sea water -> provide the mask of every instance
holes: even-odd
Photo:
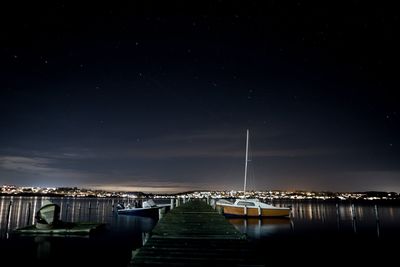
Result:
[[[118,215],[113,208],[120,201],[126,202],[133,201],[128,199],[94,198],[61,198],[0,196],[0,254],[3,261],[11,262],[15,266],[25,265],[36,266],[54,265],[87,266],[126,266],[135,252],[143,245],[159,218]],[[283,258],[286,263],[296,264],[303,258],[310,260],[309,265],[319,265],[315,259],[316,255],[328,258],[333,262],[342,263],[343,257],[350,257],[354,263],[363,263],[373,259],[382,258],[387,259],[398,254],[394,250],[400,237],[400,206],[385,202],[359,202],[301,201],[287,202],[279,201],[272,204],[279,206],[290,206],[292,210],[290,218],[227,218],[237,229],[246,235],[267,266],[270,262],[280,263]],[[72,222],[93,222],[106,224],[106,230],[102,233],[89,237],[36,237],[12,235],[12,230],[34,223],[35,214],[46,198],[61,206],[61,220]]]

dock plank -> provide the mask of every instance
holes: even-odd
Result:
[[[153,230],[149,239],[133,258],[130,266],[203,266],[207,265],[216,266],[265,266],[258,262],[251,247],[245,235],[240,232],[221,215],[204,202],[196,200],[187,203],[170,211],[163,219],[161,219]]]

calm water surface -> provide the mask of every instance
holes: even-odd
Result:
[[[233,218],[228,219],[235,227],[247,235],[254,245],[253,247],[257,252],[262,262],[267,266],[275,265],[308,266],[384,266],[397,261],[400,236],[400,206],[381,203],[377,205],[377,213],[374,204],[369,202],[355,203],[353,209],[351,204],[347,202],[336,203],[315,201],[313,202],[299,202],[291,203],[292,209],[292,217],[287,219],[269,218],[260,219],[256,218],[247,219]],[[289,204],[281,204],[285,206]]]
[[[292,214],[291,218],[265,218],[261,219],[255,218],[246,219],[240,218],[228,218],[229,221],[238,229],[253,239],[264,239],[274,237],[299,237],[318,238],[326,235],[335,234],[339,236],[358,237],[358,236],[372,240],[377,239],[390,240],[395,239],[400,237],[400,206],[384,204],[376,204],[367,202],[352,204],[348,202],[337,203],[331,202],[319,202],[311,201],[286,204],[275,204],[278,206],[292,206]]]
[[[88,266],[103,265],[126,266],[130,259],[133,251],[141,247],[157,222],[158,218],[151,218],[122,215],[118,216],[112,209],[112,205],[121,199],[109,199],[87,198],[83,199],[69,198],[49,198],[55,203],[59,204],[61,208],[61,217],[62,221],[81,222],[98,222],[107,224],[107,230],[98,235],[87,237],[19,237],[11,234],[11,230],[34,223],[34,215],[46,198],[42,197],[13,197],[1,196],[0,201],[0,251],[6,256],[2,259],[7,259],[16,264],[52,266],[56,263],[61,265]],[[355,252],[360,248],[366,253],[380,255],[381,250],[390,251],[393,243],[400,239],[400,207],[395,205],[378,204],[376,212],[375,204],[367,202],[351,204],[347,202],[336,203],[330,202],[312,202],[273,203],[278,206],[292,206],[292,218],[269,218],[259,219],[227,218],[236,228],[246,234],[263,256],[267,250],[266,263],[271,261],[270,254],[289,253],[293,257],[287,257],[287,261],[301,257],[310,253],[317,253],[322,256],[337,259],[337,253],[341,253],[345,250],[358,259]],[[10,219],[6,220],[10,201],[12,201]],[[16,254],[24,257],[15,257]]]
[[[100,265],[111,262],[113,266],[126,266],[130,259],[133,251],[141,246],[157,222],[158,218],[154,218],[118,215],[112,209],[112,205],[122,199],[81,198],[56,198],[34,197],[13,197],[1,196],[0,201],[0,250],[3,254],[8,255],[10,259],[6,257],[1,258],[10,260],[17,266],[24,264],[43,265],[54,266],[55,262],[61,265],[85,266]],[[21,227],[34,223],[34,216],[46,198],[61,206],[61,220],[72,222],[94,222],[106,224],[106,231],[90,237],[24,237],[12,235],[12,230]],[[7,222],[7,216],[10,201],[12,202],[10,218]],[[16,258],[15,254],[24,256]],[[124,199],[125,203],[130,200]]]

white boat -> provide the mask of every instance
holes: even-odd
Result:
[[[129,203],[126,207],[121,203],[120,202],[117,206],[117,210],[118,214],[130,215],[145,216],[158,216],[158,210],[162,208],[169,210],[171,205],[169,204],[155,204],[155,203],[151,198],[150,200],[144,201],[143,202],[142,207],[138,208],[139,207],[132,207]]]
[[[246,143],[246,155],[245,164],[244,187],[244,199],[238,199],[233,203],[229,201],[225,200],[219,200],[215,205],[220,208],[225,215],[237,216],[252,217],[285,217],[290,215],[290,208],[284,207],[278,207],[268,204],[262,202],[257,199],[246,199],[246,193],[247,171],[248,160],[249,138],[249,130],[247,130]]]

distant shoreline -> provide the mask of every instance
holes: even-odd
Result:
[[[343,203],[378,203],[383,204],[383,203],[400,205],[400,198],[390,199],[369,199],[357,198],[341,199],[337,197],[336,198],[322,199],[318,198],[298,199],[294,199],[282,197],[283,198],[278,198],[270,199],[266,198],[265,201],[275,203],[302,203],[306,202]],[[42,197],[59,198],[82,199],[124,199],[132,197],[116,196],[98,196],[94,195],[80,196],[67,195],[57,194],[51,194],[29,193],[22,193],[14,194],[0,193],[0,197]],[[158,199],[181,198],[183,197],[182,194],[171,195],[151,194],[143,194],[139,197],[134,197],[139,199],[152,198]],[[220,199],[235,199],[235,197],[223,197]],[[197,197],[197,199],[206,199],[206,197]]]

